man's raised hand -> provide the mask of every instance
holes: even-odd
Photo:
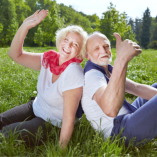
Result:
[[[121,37],[118,33],[114,33],[114,35],[116,38],[116,44],[117,58],[120,57],[125,61],[129,62],[133,57],[138,55],[143,51],[139,48],[141,47],[136,43],[132,41],[127,39],[122,42]]]
[[[25,19],[22,25],[24,25],[28,28],[26,29],[31,29],[31,28],[36,26],[37,25],[47,16],[48,12],[48,10],[43,10],[45,9],[41,10],[40,13],[38,10],[32,15]]]

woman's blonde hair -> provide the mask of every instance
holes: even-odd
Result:
[[[70,25],[70,26],[65,27],[67,28],[63,28],[57,31],[56,34],[56,45],[57,49],[59,49],[59,45],[62,39],[66,37],[68,33],[73,32],[71,33],[76,33],[82,36],[83,40],[82,42],[82,46],[80,52],[77,57],[80,59],[84,59],[86,56],[86,43],[88,36],[88,35],[80,26],[74,25]]]

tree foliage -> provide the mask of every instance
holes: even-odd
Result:
[[[128,25],[130,25],[133,32],[135,31],[135,24],[133,19],[131,17],[128,22]]]
[[[132,31],[130,26],[127,25],[126,16],[125,12],[120,14],[113,5],[114,4],[110,3],[110,6],[109,6],[107,11],[103,13],[103,17],[100,21],[99,31],[106,35],[109,39],[111,42],[111,43],[115,44],[115,38],[113,34],[115,32],[119,33],[121,36],[123,40],[127,38],[128,38],[135,41],[135,36]]]
[[[91,15],[86,15],[86,16],[89,20],[91,22],[91,26],[93,31],[97,31],[100,25],[100,21],[99,17],[95,14]]]
[[[151,19],[149,8],[147,8],[144,13],[143,15],[143,19],[142,28],[140,40],[141,40],[141,46],[145,48],[146,49],[149,43],[150,39],[150,33]]]
[[[64,5],[62,2],[59,6],[60,10],[60,15],[64,20],[65,26],[70,25],[78,25],[82,27],[83,29],[89,33],[90,33],[94,30],[91,27],[91,23],[89,19],[81,12],[78,12],[73,9],[71,5],[70,7]]]
[[[59,8],[58,8],[56,3],[55,1],[45,0],[43,4],[43,2],[44,1],[40,0],[38,1],[39,5],[38,4],[39,9],[44,8],[48,10],[49,10],[49,14],[48,15],[42,23],[38,26],[37,31],[35,34],[34,38],[34,42],[38,44],[40,46],[45,45],[51,42],[55,42],[55,32],[60,28],[64,26],[63,21],[63,19],[59,17],[58,12],[59,12]]]
[[[25,18],[33,14],[37,10],[48,9],[49,13],[48,15],[42,23],[35,27],[29,30],[24,43],[24,46],[44,46],[49,45],[54,46],[55,40],[55,34],[56,30],[69,25],[78,25],[82,27],[86,32],[91,33],[94,31],[99,31],[107,36],[111,42],[114,47],[115,45],[115,38],[112,33],[116,32],[119,33],[122,37],[123,40],[128,38],[136,42],[144,48],[147,48],[148,44],[154,42],[152,41],[157,41],[157,16],[153,18],[150,17],[150,12],[148,8],[146,10],[143,15],[143,19],[137,18],[134,21],[131,17],[127,23],[127,17],[125,12],[120,13],[111,2],[110,5],[105,12],[102,13],[102,17],[100,19],[96,14],[90,15],[86,15],[85,13],[76,11],[71,5],[67,6],[62,3],[57,5],[56,0],[0,0],[0,47],[5,45],[9,46],[18,28],[22,23]]]
[[[3,30],[3,26],[0,22],[0,32],[4,31]]]
[[[15,34],[18,28],[17,16],[15,10],[15,5],[13,1],[11,0],[1,0],[0,5],[1,10],[0,13],[0,22],[3,26],[3,30],[0,34],[0,45],[2,46],[6,45],[10,45],[11,42],[13,37]]]
[[[142,20],[137,18],[135,20],[135,31],[136,37],[135,37],[139,44],[140,44],[140,38],[142,26]]]

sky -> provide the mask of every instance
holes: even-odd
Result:
[[[63,4],[68,6],[71,5],[75,10],[80,11],[88,15],[91,15],[96,13],[100,18],[102,17],[102,13],[106,11],[107,11],[107,7],[110,6],[110,2],[111,2],[116,6],[116,10],[117,10],[121,13],[125,12],[129,17],[134,19],[137,18],[142,18],[143,16],[143,14],[147,8],[148,7],[150,11],[150,13],[152,17],[156,17],[157,15],[157,0],[111,0],[113,1],[109,0],[56,0],[57,3],[63,3]]]

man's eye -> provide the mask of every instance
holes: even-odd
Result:
[[[68,41],[68,39],[66,38],[63,40]]]
[[[109,46],[104,46],[104,49],[108,50],[109,48]]]

